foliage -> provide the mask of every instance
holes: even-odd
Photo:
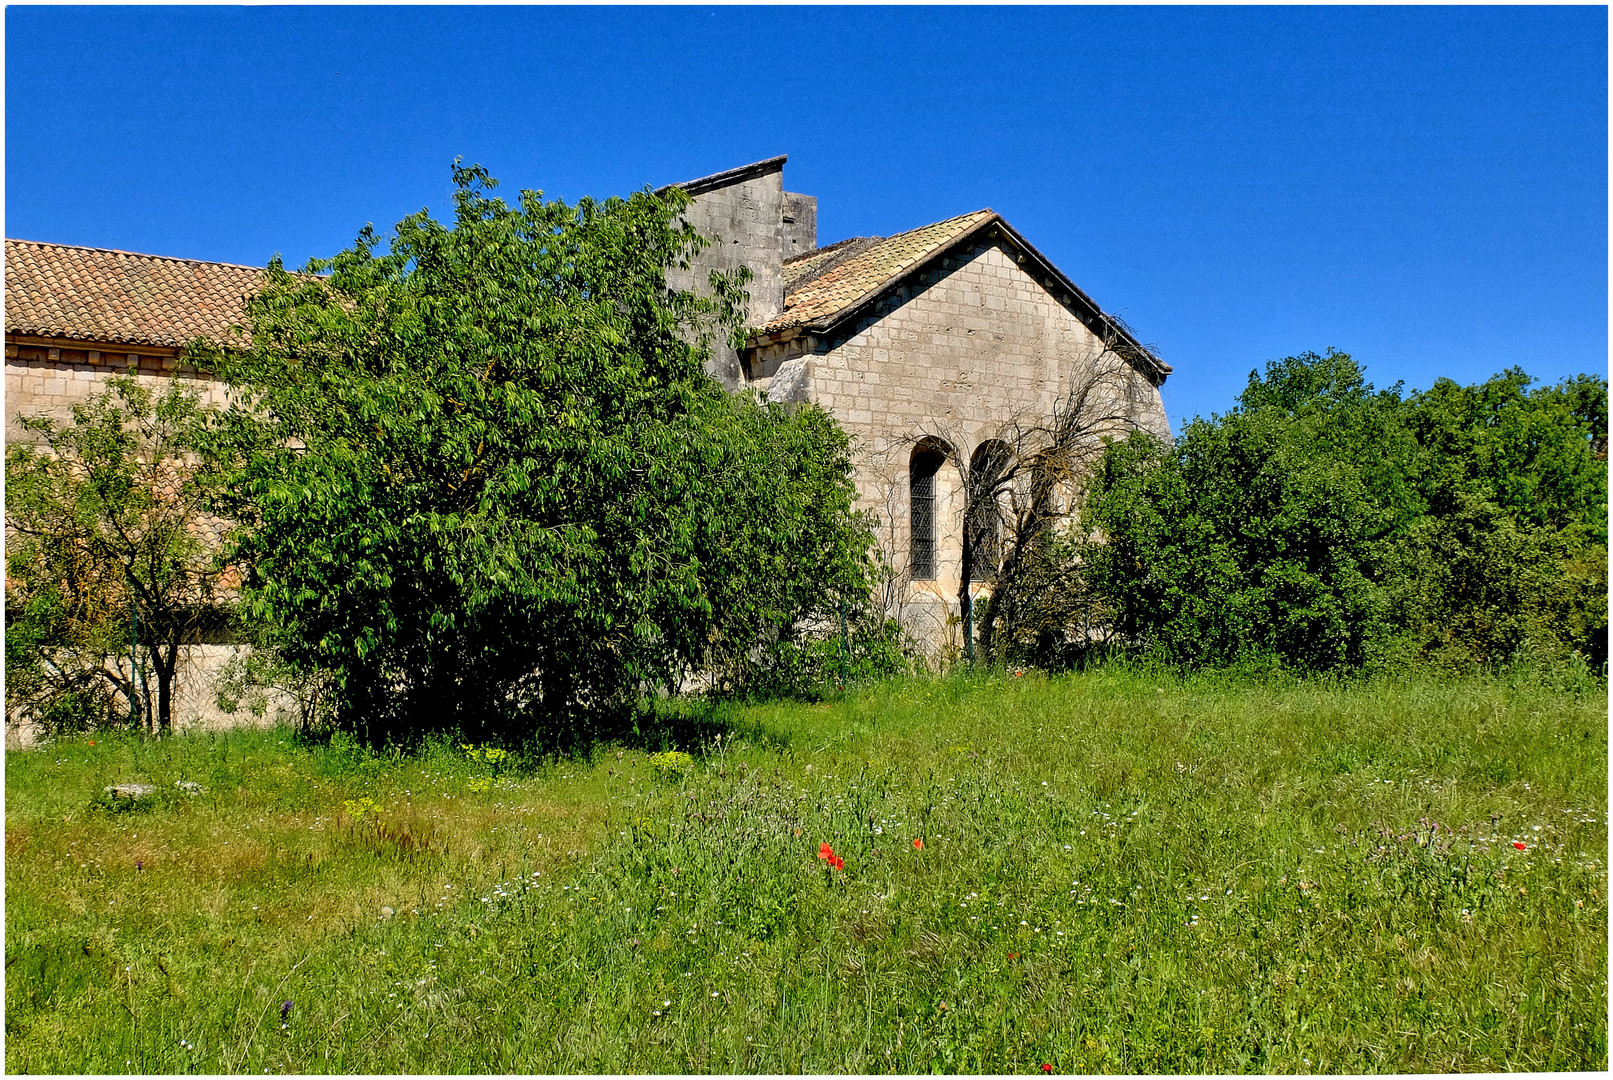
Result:
[[[1268,412],[1188,425],[1177,448],[1166,447],[1139,433],[1107,456],[1086,512],[1103,537],[1089,558],[1095,589],[1114,599],[1117,631],[1120,637],[1176,663],[1229,665],[1268,653],[1304,670],[1361,665],[1379,619],[1381,602],[1374,585],[1380,553],[1373,541],[1387,523],[1348,461],[1316,454],[1303,426],[1285,424]]]
[[[913,649],[900,625],[865,602],[848,612],[844,639],[832,613],[824,624],[759,645],[733,673],[730,679],[714,687],[717,698],[751,700],[774,698],[821,700],[846,692],[849,687],[868,685],[914,671]]]
[[[749,466],[726,477],[717,500],[726,518],[720,549],[709,557],[728,571],[714,577],[713,607],[724,615],[708,639],[701,673],[718,696],[751,696],[759,693],[811,696],[842,680],[840,618],[847,618],[850,631],[847,673],[866,682],[906,668],[899,630],[887,624],[872,602],[871,537],[865,520],[849,511],[854,494],[849,439],[824,410],[814,407],[756,406],[745,398],[731,398],[736,430],[722,435]]]
[[[1394,566],[1388,580],[1392,624],[1404,628],[1411,655],[1422,662],[1496,664],[1512,659],[1530,643],[1556,653],[1576,652],[1597,666],[1607,662],[1607,548],[1589,542],[1584,530],[1525,524],[1493,502],[1464,492],[1445,514],[1430,514],[1416,522],[1393,552]]]
[[[1047,529],[1044,534],[1025,545],[1018,561],[1016,587],[1000,591],[996,616],[994,644],[997,658],[1004,664],[1015,664],[1052,671],[1081,667],[1108,653],[1114,631],[1115,608],[1097,588],[1084,558],[1084,546],[1074,528]]]
[[[651,685],[668,686],[822,616],[831,597],[867,593],[866,533],[853,516],[845,437],[821,410],[774,408],[727,395],[701,369],[712,341],[739,330],[743,275],[713,275],[707,295],[668,290],[664,277],[706,243],[679,215],[688,199],[678,190],[571,206],[525,191],[513,208],[488,193],[494,182],[480,168],[455,168],[455,220],[450,228],[422,212],[401,221],[385,253],[367,228],[352,248],[294,275],[274,264],[249,308],[251,348],[213,358],[241,395],[229,428],[239,462],[230,509],[250,526],[240,546],[252,614],[280,630],[279,654],[295,671],[328,675],[333,721],[373,743],[438,730],[575,744]]]
[[[325,746],[281,730],[84,741],[7,754],[5,1061],[9,1073],[513,1073],[977,1073],[1284,1074],[1606,1070],[1607,1059],[1607,688],[1599,678],[1548,690],[1535,675],[1245,681],[1109,664],[1079,675],[896,680],[825,704],[708,705],[720,735],[677,747],[688,759],[677,783],[660,783],[650,754],[635,744],[600,745],[591,759],[515,760],[495,788],[475,790],[487,767],[444,740],[410,755],[374,754],[339,736]],[[106,783],[141,780],[172,791],[177,778],[204,783],[208,794],[122,819],[84,809]],[[845,864],[831,875],[816,855],[826,843]]]
[[[213,677],[214,702],[222,713],[233,716],[242,711],[257,719],[293,726],[304,732],[325,728],[330,712],[330,679],[328,673],[317,670],[299,670],[284,659],[280,650],[286,636],[273,625],[239,620],[236,629],[242,644],[217,671]]]
[[[695,767],[694,759],[684,751],[668,750],[658,753],[649,755],[646,760],[656,778],[665,781],[679,781]]]
[[[1454,514],[1464,494],[1493,502],[1522,527],[1543,527],[1559,532],[1580,527],[1592,541],[1607,545],[1608,485],[1606,462],[1608,422],[1608,385],[1604,378],[1580,374],[1555,386],[1532,387],[1533,379],[1516,367],[1481,384],[1464,388],[1445,378],[1408,398],[1408,426],[1427,452],[1429,476],[1422,482],[1436,514]]]
[[[1531,391],[1528,377],[1516,370],[1469,389],[1444,380],[1423,395],[1373,390],[1352,358],[1332,350],[1269,363],[1264,377],[1254,376],[1232,413],[1190,423],[1173,447],[1137,435],[1111,447],[1096,477],[1083,519],[1093,541],[1079,546],[1071,564],[1112,610],[1111,631],[1130,647],[1178,664],[1233,664],[1267,660],[1311,672],[1407,660],[1497,664],[1529,645],[1606,660],[1606,382],[1586,376]]]
[[[207,514],[208,474],[199,455],[206,449],[206,414],[196,393],[175,380],[160,395],[128,378],[112,378],[106,390],[74,408],[71,423],[26,416],[19,423],[39,441],[8,446],[6,463],[7,583],[7,710],[55,731],[131,721],[162,732],[172,727],[173,689],[182,646],[220,621],[231,571],[218,558],[212,532],[224,524]]]

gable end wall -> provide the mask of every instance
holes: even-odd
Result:
[[[816,344],[816,351],[784,362],[773,384],[792,378],[798,395],[823,405],[853,436],[857,447],[858,508],[872,511],[881,533],[879,539],[896,571],[905,571],[909,538],[908,471],[913,440],[924,435],[944,435],[967,455],[1017,417],[1036,420],[1050,416],[1058,400],[1092,364],[1123,364],[1079,318],[1018,265],[1010,251],[989,240],[949,254],[874,305],[841,334]],[[938,522],[936,581],[913,586],[919,601],[955,608],[961,544],[956,470],[946,466],[937,478]],[[1133,373],[1134,419],[1143,428],[1169,438],[1169,429],[1158,388],[1139,373]],[[921,635],[934,640],[937,631],[930,625]],[[932,611],[924,617],[934,623],[945,616]]]

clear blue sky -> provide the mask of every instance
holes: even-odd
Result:
[[[574,200],[685,179],[786,152],[786,188],[818,196],[820,241],[899,231],[987,205],[999,211],[1107,309],[1120,313],[1177,368],[1164,393],[1173,424],[1228,407],[1252,368],[1299,351],[1339,347],[1363,360],[1374,383],[1423,387],[1442,374],[1468,383],[1515,364],[1546,380],[1608,369],[1608,12],[1602,8],[621,8],[10,8],[6,10],[6,236],[254,264],[279,251],[291,264],[339,250],[366,221],[383,228],[422,206],[445,212],[452,159],[483,163],[505,184]]]

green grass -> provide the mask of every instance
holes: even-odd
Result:
[[[1323,1072],[1606,1069],[1607,1063],[1607,699],[1604,685],[1564,689],[1491,679],[1266,684],[1170,678],[1114,668],[1079,676],[896,681],[823,706],[666,707],[665,729],[577,762],[489,762],[444,744],[412,758],[301,744],[285,731],[64,743],[6,756],[6,1069],[11,1072],[1041,1072]],[[121,814],[91,805],[105,784],[144,780],[164,789],[158,807]],[[816,857],[824,841],[845,861],[838,872]],[[649,758],[675,745],[695,759]]]

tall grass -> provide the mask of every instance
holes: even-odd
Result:
[[[283,731],[67,744],[6,756],[6,1066],[10,1072],[957,1071],[1285,1072],[1600,1069],[1607,1067],[1607,704],[1605,686],[1487,678],[1329,683],[1184,679],[1111,668],[1053,680],[1032,674],[889,683],[825,705],[663,706],[658,728],[582,761],[502,761],[442,743],[415,757],[373,756],[349,745],[305,746]],[[92,806],[103,785],[136,779],[159,785],[159,806],[132,813]],[[817,856],[824,842],[845,862],[839,871]],[[692,761],[651,754],[682,744]]]

